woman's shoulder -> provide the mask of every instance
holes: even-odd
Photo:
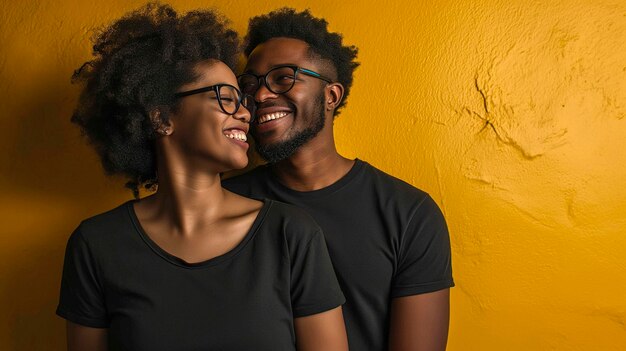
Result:
[[[133,201],[131,200],[120,205],[112,209],[82,220],[76,230],[76,232],[86,240],[111,239],[111,233],[118,233],[133,227],[132,226],[132,222],[131,213]]]
[[[290,204],[276,200],[265,198],[267,199],[262,199],[267,205],[271,207],[273,211],[278,215],[287,216],[294,216],[299,219],[308,220],[314,220],[306,211],[295,205]]]
[[[278,201],[268,199],[264,199],[265,205],[267,212],[263,222],[263,226],[268,229],[281,233],[288,242],[293,242],[310,241],[314,236],[321,235],[322,230],[313,217],[304,210],[296,206]]]

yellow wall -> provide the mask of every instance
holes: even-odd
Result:
[[[359,46],[361,63],[347,107],[335,123],[339,151],[350,157],[359,157],[431,193],[444,210],[450,225],[456,286],[452,291],[452,311],[449,350],[626,350],[626,45],[626,3],[621,0],[554,1],[504,0],[433,1],[420,4],[408,1],[240,1],[228,8],[225,1],[174,1],[179,10],[215,5],[232,19],[237,30],[244,31],[249,17],[286,4],[302,9],[308,7],[330,21],[332,30],[343,32],[347,42]],[[107,209],[130,197],[119,180],[105,178],[95,157],[68,120],[78,94],[68,81],[73,70],[90,57],[89,30],[114,19],[144,2],[116,0],[95,5],[88,1],[4,1],[0,5],[0,224],[0,350],[60,350],[64,348],[64,323],[55,313],[65,239],[81,219]]]

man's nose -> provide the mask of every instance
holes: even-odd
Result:
[[[261,76],[259,79],[259,87],[255,93],[254,96],[256,102],[263,102],[267,100],[268,99],[272,99],[277,97],[278,95],[269,90],[266,83],[265,79]]]

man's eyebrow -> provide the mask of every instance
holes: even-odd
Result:
[[[276,64],[271,66],[266,70],[264,74],[273,69],[279,67],[287,66],[300,67],[298,64],[292,63],[279,63],[281,64]],[[256,75],[260,75],[255,71],[250,69],[246,69],[243,73],[253,74]]]

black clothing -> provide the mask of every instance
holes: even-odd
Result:
[[[391,298],[432,292],[453,286],[449,237],[444,217],[436,204],[428,194],[357,159],[349,173],[332,185],[316,191],[301,192],[290,189],[278,182],[268,166],[261,166],[246,174],[223,181],[223,186],[231,191],[254,198],[270,198],[296,205],[306,210],[322,228],[339,282],[347,300],[343,308],[351,351],[387,350],[390,304]]]
[[[247,235],[235,248],[224,254],[203,262],[190,264],[165,252],[143,232],[130,201],[110,211],[83,221],[69,239],[65,259],[58,315],[77,324],[99,328],[108,328],[110,349],[139,351],[180,350],[295,350],[294,318],[318,313],[335,308],[345,301],[334,274],[321,231],[310,216],[295,207],[267,199]]]

